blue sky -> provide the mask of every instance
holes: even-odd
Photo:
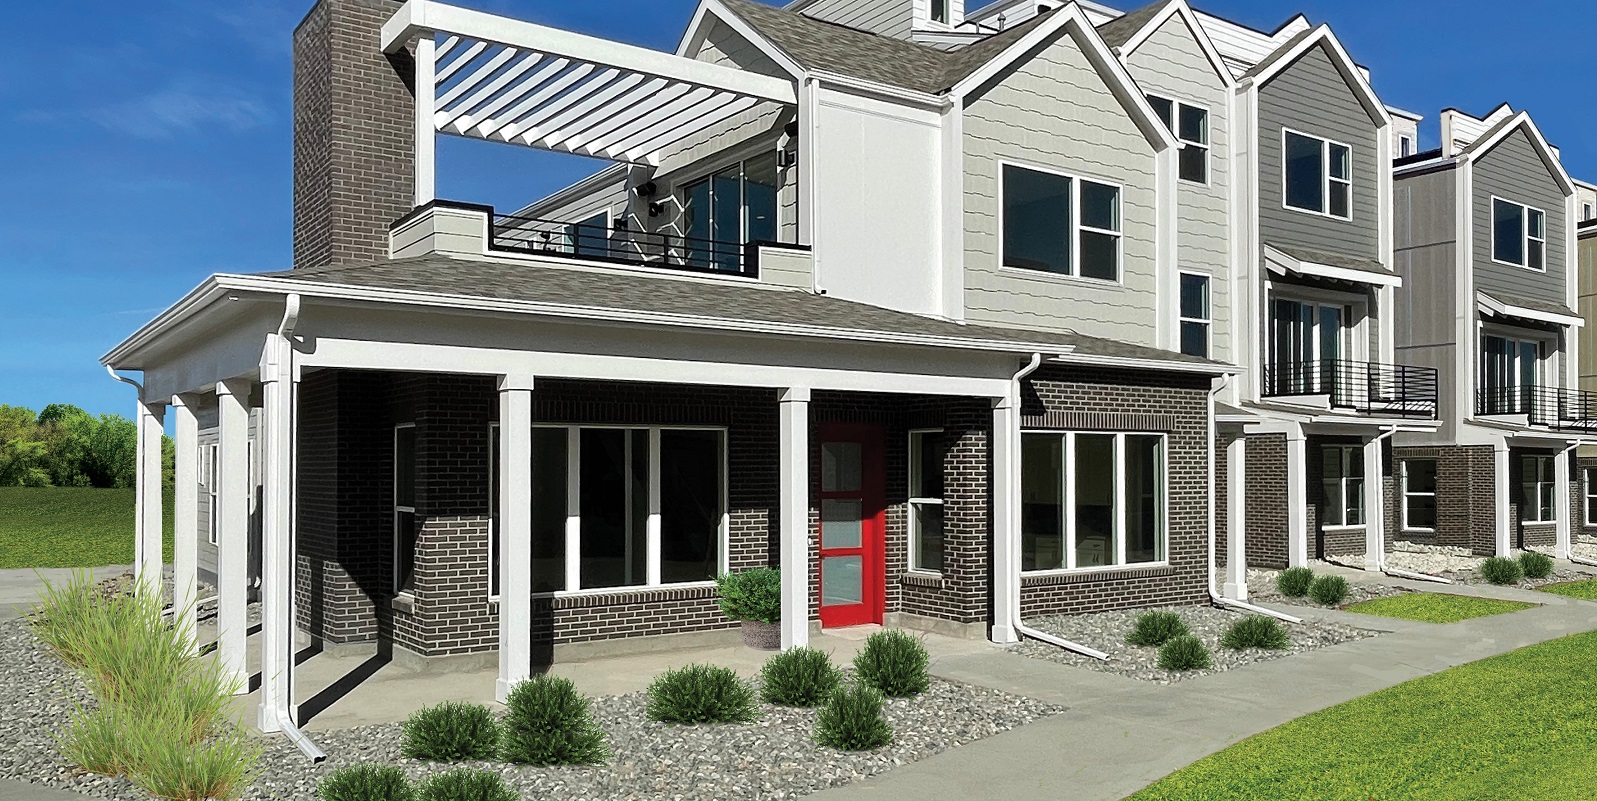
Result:
[[[95,412],[129,413],[132,391],[106,377],[96,358],[210,273],[286,269],[290,255],[290,34],[311,0],[64,0],[10,5],[12,35],[0,64],[0,165],[5,184],[0,204],[0,402],[32,406],[68,401]],[[1437,110],[1451,106],[1482,115],[1504,100],[1531,112],[1576,177],[1597,178],[1597,107],[1591,103],[1591,54],[1597,42],[1597,14],[1576,3],[1529,0],[1508,5],[1467,0],[1406,2],[1215,0],[1198,6],[1259,28],[1273,29],[1297,10],[1332,25],[1357,60],[1374,70],[1376,89],[1388,103],[1423,113],[1422,147],[1435,145]],[[445,138],[440,151],[439,196],[511,207],[565,185],[599,166],[585,160]],[[464,5],[664,50],[673,49],[695,6],[691,0],[454,0]]]

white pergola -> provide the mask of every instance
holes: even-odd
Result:
[[[416,205],[434,200],[435,134],[442,133],[657,167],[672,146],[711,131],[740,114],[764,107],[796,105],[796,88],[792,81],[426,0],[409,0],[382,28],[383,51],[393,53],[415,43]]]

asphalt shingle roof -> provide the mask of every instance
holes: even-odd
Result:
[[[1576,312],[1561,303],[1528,298],[1496,292],[1488,292],[1482,291],[1480,294],[1506,306],[1514,306],[1547,313],[1569,316],[1578,316]]]
[[[1124,45],[1165,7],[1173,0],[1159,0],[1152,4],[1124,14],[1097,27],[1099,34],[1111,48],[1116,48]]]
[[[1293,246],[1285,246],[1266,242],[1267,245],[1299,261],[1308,262],[1373,273],[1391,275],[1392,271],[1383,266],[1378,260],[1366,259],[1340,254],[1314,250]]]

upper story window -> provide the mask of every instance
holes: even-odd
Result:
[[[682,232],[686,238],[687,260],[690,265],[735,271],[739,269],[743,243],[777,240],[778,170],[776,153],[769,152],[726,167],[703,179],[687,184],[683,191]]]
[[[1210,277],[1203,274],[1182,272],[1180,276],[1180,347],[1182,353],[1206,358],[1210,356],[1212,317],[1210,299]]]
[[[1154,95],[1147,95],[1148,101],[1180,143],[1178,162],[1178,176],[1183,180],[1207,185],[1209,170],[1209,121],[1207,109]]]
[[[1582,204],[1582,221],[1591,220],[1594,216],[1594,205],[1588,202]]]
[[[1493,197],[1492,202],[1492,228],[1493,232],[1492,259],[1497,262],[1545,272],[1545,255],[1546,245],[1545,214],[1541,210]]]
[[[572,253],[579,256],[605,256],[608,251],[608,230],[610,223],[609,210],[603,210],[579,222],[566,225],[565,235]]]
[[[1002,169],[1002,264],[1006,266],[1108,281],[1119,281],[1121,256],[1121,190],[1119,186],[1006,164]]]
[[[1414,139],[1407,135],[1400,135],[1398,140],[1399,148],[1399,157],[1407,157],[1414,154],[1415,150],[1414,145]]]
[[[949,22],[949,0],[930,0],[930,19],[935,22],[946,24]]]
[[[1346,220],[1351,218],[1351,150],[1347,145],[1283,129],[1283,200],[1285,207]]]

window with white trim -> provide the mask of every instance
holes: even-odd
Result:
[[[394,426],[393,441],[393,569],[394,589],[395,593],[410,593],[414,588],[414,572],[417,535],[415,498],[416,460],[416,428],[414,422]]]
[[[1405,531],[1434,531],[1436,526],[1436,486],[1438,461],[1434,459],[1408,459],[1402,463],[1402,526]]]
[[[1165,490],[1166,486],[1165,439],[1161,434],[1089,432],[1027,432],[1022,435],[1021,561],[1023,571],[1067,570],[1159,562],[1166,558]]]
[[[1406,157],[1414,154],[1414,139],[1407,135],[1399,135],[1398,141],[1399,143],[1399,158]]]
[[[1597,468],[1586,468],[1583,473],[1584,483],[1583,491],[1585,516],[1584,521],[1585,525],[1590,526],[1597,525]]]
[[[1355,526],[1364,524],[1365,494],[1365,475],[1362,445],[1330,445],[1322,447],[1322,483],[1323,491],[1321,524],[1329,526]]]
[[[1554,457],[1547,455],[1523,455],[1520,460],[1521,497],[1520,520],[1527,523],[1549,523],[1555,521],[1554,468]]]
[[[1119,281],[1122,243],[1120,186],[1007,164],[1002,166],[1002,262],[1005,266],[1108,281]]]
[[[1212,323],[1210,293],[1210,276],[1201,273],[1181,272],[1179,276],[1180,283],[1179,322],[1180,350],[1184,354],[1206,358],[1210,356]]]
[[[1286,208],[1342,219],[1351,219],[1351,150],[1349,146],[1329,140],[1283,129],[1283,203]]]
[[[1178,164],[1178,177],[1182,180],[1207,185],[1209,178],[1210,141],[1209,136],[1209,114],[1206,108],[1150,94],[1146,98],[1171,132],[1179,141]]]
[[[943,431],[939,429],[909,431],[909,567],[913,570],[941,573],[944,565],[943,531],[944,461],[946,451]]]
[[[948,24],[949,20],[949,0],[930,0],[930,10],[929,14],[930,20],[936,22],[944,24]]]
[[[1492,201],[1492,259],[1497,262],[1545,272],[1546,234],[1545,212],[1535,208],[1494,197]]]
[[[203,483],[206,492],[208,515],[208,543],[217,546],[219,529],[218,510],[218,487],[217,482],[219,475],[219,443],[213,443],[202,447]]]
[[[1587,221],[1593,219],[1597,214],[1597,210],[1594,210],[1594,205],[1588,202],[1582,204],[1582,221]]]

